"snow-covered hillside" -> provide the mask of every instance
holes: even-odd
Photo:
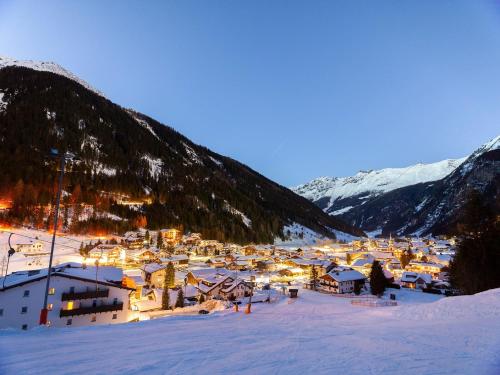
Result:
[[[400,305],[395,307],[371,308],[351,305],[350,300],[301,289],[297,299],[282,298],[279,302],[270,304],[253,304],[253,312],[248,316],[242,311],[225,310],[214,314],[195,316],[173,316],[129,324],[75,328],[40,328],[25,332],[18,330],[5,330],[0,333],[0,374],[6,374],[184,374],[318,374],[451,375],[494,375],[500,372],[500,288],[472,296],[443,298],[439,296],[406,290],[393,290]]]
[[[274,243],[276,245],[297,247],[302,246],[319,245],[333,241],[331,239],[297,223],[293,223],[288,225],[284,226],[283,231],[285,238],[284,240],[278,237],[275,238]],[[358,238],[354,236],[335,229],[329,229],[334,234],[337,241],[348,242]]]
[[[308,183],[292,188],[293,191],[314,202],[324,199],[326,201],[321,206],[326,212],[332,207],[336,200],[348,198],[363,195],[362,199],[397,189],[403,187],[441,179],[448,175],[467,159],[465,157],[460,159],[451,159],[429,164],[419,164],[403,168],[387,168],[379,170],[361,171],[355,175],[350,177],[322,177],[315,179]],[[341,208],[342,212],[332,212],[332,214],[341,214],[349,210],[349,206]]]
[[[54,62],[43,62],[28,60],[19,60],[11,58],[4,56],[0,56],[0,69],[10,66],[26,67],[34,70],[41,71],[49,72],[63,76],[75,81],[83,86],[88,89],[101,96],[105,96],[102,93],[94,88],[86,82],[75,75]]]

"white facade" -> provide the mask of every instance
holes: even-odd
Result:
[[[96,284],[95,280],[79,278],[55,273],[51,276],[48,300],[49,311],[48,316],[49,325],[54,327],[77,326],[122,323],[130,321],[135,317],[129,306],[129,295],[132,290],[104,282],[100,282]],[[8,328],[29,329],[38,326],[40,314],[43,304],[46,282],[46,272],[39,277],[32,277],[28,280],[7,286],[0,290],[0,328]]]
[[[364,275],[357,271],[350,269],[339,269],[337,268],[324,275],[319,278],[319,282],[320,288],[326,291],[342,294],[345,293],[351,293],[355,291],[356,282],[361,286],[365,284],[364,283],[366,279]]]

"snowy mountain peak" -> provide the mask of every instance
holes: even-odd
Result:
[[[336,200],[352,197],[364,194],[376,195],[410,185],[438,180],[443,178],[449,174],[464,162],[466,158],[449,159],[434,163],[428,164],[418,164],[403,168],[387,168],[379,170],[360,171],[355,176],[338,178],[334,177],[323,177],[315,179],[308,183],[292,188],[293,191],[314,202],[325,198],[329,198],[329,202],[325,208],[326,210],[331,207]]]
[[[80,84],[89,90],[103,97],[105,96],[101,92],[94,88],[86,82],[67,70],[61,66],[53,62],[43,62],[28,60],[18,60],[14,59],[4,56],[0,56],[0,69],[11,66],[23,67],[39,71],[43,71],[52,73],[60,75],[70,79]]]
[[[500,148],[500,135],[495,137],[488,142],[481,146],[474,154],[480,154],[486,152],[495,150]]]

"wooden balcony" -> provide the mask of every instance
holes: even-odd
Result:
[[[105,289],[101,290],[97,290],[81,292],[73,292],[63,293],[62,296],[61,300],[63,301],[80,300],[89,299],[104,298],[108,297],[109,293],[109,289]]]
[[[123,310],[123,303],[116,303],[118,304],[102,305],[86,307],[80,307],[75,309],[69,310],[60,309],[60,317],[75,316],[82,315],[99,313],[103,313]]]

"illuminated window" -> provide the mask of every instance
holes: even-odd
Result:
[[[67,308],[65,309],[69,310],[73,310],[74,306],[74,302],[72,301],[68,301],[67,304]]]
[[[47,309],[50,311],[53,309],[53,305],[54,304],[50,303],[47,305]]]
[[[21,310],[21,314],[26,314],[28,309],[26,306],[23,306]]]
[[[55,293],[55,288],[50,288],[48,294],[50,295],[54,295]]]
[[[72,325],[72,319],[70,318],[71,319],[67,319],[66,325]]]

